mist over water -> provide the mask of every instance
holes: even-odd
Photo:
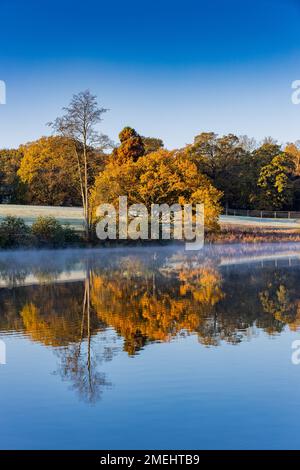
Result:
[[[298,447],[300,366],[293,365],[291,359],[293,339],[299,339],[300,315],[299,277],[300,273],[300,247],[296,244],[237,245],[210,245],[198,252],[187,252],[181,246],[121,248],[89,250],[7,251],[0,253],[0,339],[6,341],[7,365],[0,365],[1,399],[1,448],[158,448],[273,448]]]

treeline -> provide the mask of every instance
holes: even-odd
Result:
[[[121,132],[121,144],[111,154],[94,148],[89,149],[89,176],[91,188],[104,171],[110,172],[113,179],[117,175],[122,180],[120,165],[136,162],[143,156],[140,172],[146,177],[152,162],[156,159],[164,160],[164,164],[170,158],[168,170],[172,173],[172,166],[176,160],[174,156],[188,157],[186,161],[187,169],[189,163],[196,165],[199,174],[207,176],[216,188],[222,192],[222,204],[235,208],[271,210],[289,209],[300,210],[300,151],[297,144],[288,144],[284,149],[277,143],[268,139],[259,146],[254,146],[253,141],[245,137],[240,138],[232,134],[220,137],[213,133],[203,133],[195,137],[194,143],[182,149],[171,151],[164,150],[161,139],[140,137],[133,129],[127,128]],[[51,136],[20,146],[18,150],[10,149],[0,150],[0,203],[11,203],[63,206],[81,206],[79,179],[71,142],[60,136]],[[171,175],[160,174],[156,184],[170,187],[172,180]],[[171,181],[164,181],[160,178],[171,177]],[[183,189],[188,192],[188,187]]]
[[[74,143],[71,139],[61,136],[42,137],[35,141],[22,145],[17,149],[0,149],[0,203],[23,204],[59,206],[82,206],[80,187],[80,178],[77,159],[74,150]],[[106,148],[88,147],[88,179],[89,187],[93,186],[95,179],[103,170],[112,157]],[[141,155],[147,154],[163,147],[163,143],[160,139],[142,137]],[[80,143],[76,142],[76,146],[80,149]],[[109,143],[109,147],[113,147],[113,143]]]
[[[222,200],[223,205],[235,208],[269,210],[300,210],[300,142],[279,145],[275,140],[269,137],[259,144],[253,139],[246,136],[237,137],[233,134],[222,136],[209,132],[196,136],[193,144],[186,147],[186,151],[192,160],[197,166],[198,170],[209,177],[215,186],[223,193]]]
[[[0,151],[0,203],[11,203],[63,206],[84,206],[87,233],[92,225],[94,209],[101,202],[116,203],[119,195],[127,195],[130,203],[145,203],[148,207],[151,203],[204,202],[206,206],[207,225],[213,226],[223,207],[268,210],[300,210],[300,147],[298,142],[281,145],[269,137],[259,144],[246,136],[239,137],[232,134],[220,136],[212,132],[201,133],[195,137],[194,142],[180,149],[166,150],[161,139],[141,136],[132,128],[126,127],[119,134],[120,142],[115,146],[107,136],[97,133],[95,129],[107,110],[98,106],[95,96],[86,91],[74,96],[62,117],[57,118],[51,125],[55,135],[22,145],[16,150],[8,149]]]
[[[122,143],[110,153],[94,148],[89,148],[89,178],[91,187],[103,172],[110,173],[112,178],[119,177],[121,186],[122,176],[120,166],[129,162],[137,162],[141,156],[140,171],[146,179],[149,168],[155,159],[170,160],[168,169],[172,175],[173,158],[186,155],[187,169],[189,163],[196,165],[199,174],[206,176],[218,190],[222,191],[221,205],[233,208],[271,210],[300,210],[300,150],[299,143],[290,143],[283,147],[269,138],[259,145],[246,136],[238,137],[232,134],[220,137],[213,133],[203,133],[195,137],[194,142],[182,149],[170,151],[164,150],[162,139],[141,137],[133,129],[127,128],[120,133]],[[79,177],[76,160],[69,140],[60,136],[49,136],[23,145],[16,149],[0,149],[0,203],[48,205],[55,206],[80,206],[82,202],[80,192]],[[170,174],[160,174],[158,180],[152,183],[158,186],[170,188],[172,178]],[[162,181],[161,178],[170,178],[170,181]],[[186,181],[187,186],[193,183]]]

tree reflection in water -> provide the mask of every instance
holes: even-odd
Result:
[[[105,346],[104,353],[96,349],[92,348],[92,334],[100,328],[105,332],[105,326],[101,327],[96,320],[94,311],[90,301],[91,277],[91,270],[87,264],[85,271],[86,275],[84,282],[84,292],[82,304],[82,316],[80,328],[80,337],[76,343],[70,344],[66,347],[58,349],[56,352],[60,360],[59,373],[63,380],[66,380],[72,384],[72,389],[76,390],[81,398],[88,403],[95,403],[101,396],[103,389],[111,385],[106,379],[106,375],[97,369],[104,359],[111,358],[116,348],[108,345],[110,342],[108,333],[101,334],[101,339],[105,341]],[[83,342],[86,337],[86,343]],[[99,348],[99,342],[96,346]]]
[[[104,389],[111,385],[101,370],[101,364],[111,359],[122,350],[132,356],[138,354],[148,343],[170,341],[174,338],[192,334],[197,335],[199,342],[206,346],[218,346],[224,341],[233,344],[237,344],[258,334],[261,330],[270,335],[278,334],[286,327],[296,331],[300,324],[300,300],[298,289],[299,263],[290,266],[283,260],[282,265],[267,264],[263,266],[259,263],[240,265],[225,263],[237,254],[230,247],[227,259],[223,251],[212,256],[206,253],[188,254],[183,251],[158,250],[118,251],[110,250],[102,252],[99,258],[90,252],[68,252],[57,259],[49,252],[24,259],[16,254],[6,255],[0,262],[1,301],[0,330],[8,333],[21,332],[33,340],[53,348],[58,358],[58,368],[55,373],[70,384],[83,400],[93,404],[99,399]]]

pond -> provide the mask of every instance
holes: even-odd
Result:
[[[294,348],[300,338],[300,245],[277,245],[244,245],[210,246],[199,252],[187,252],[179,246],[122,249],[0,252],[0,333],[2,361],[0,365],[0,449],[269,449],[300,448],[300,370]]]

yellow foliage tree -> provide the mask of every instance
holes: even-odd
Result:
[[[31,201],[37,204],[54,205],[80,205],[80,193],[78,189],[78,177],[74,169],[76,165],[73,148],[69,140],[62,137],[43,137],[35,142],[31,142],[21,147],[24,154],[18,173],[21,181],[28,184],[30,191]]]
[[[212,229],[217,227],[217,222],[221,209],[220,200],[222,193],[213,186],[207,177],[199,173],[195,164],[183,153],[178,153],[161,149],[155,152],[140,157],[137,161],[127,160],[124,164],[117,166],[111,161],[96,179],[92,194],[92,204],[94,208],[103,203],[113,203],[117,209],[118,196],[127,196],[128,204],[143,203],[149,211],[152,204],[161,204],[166,203],[170,205],[177,203],[205,203],[205,220],[206,228]]]

